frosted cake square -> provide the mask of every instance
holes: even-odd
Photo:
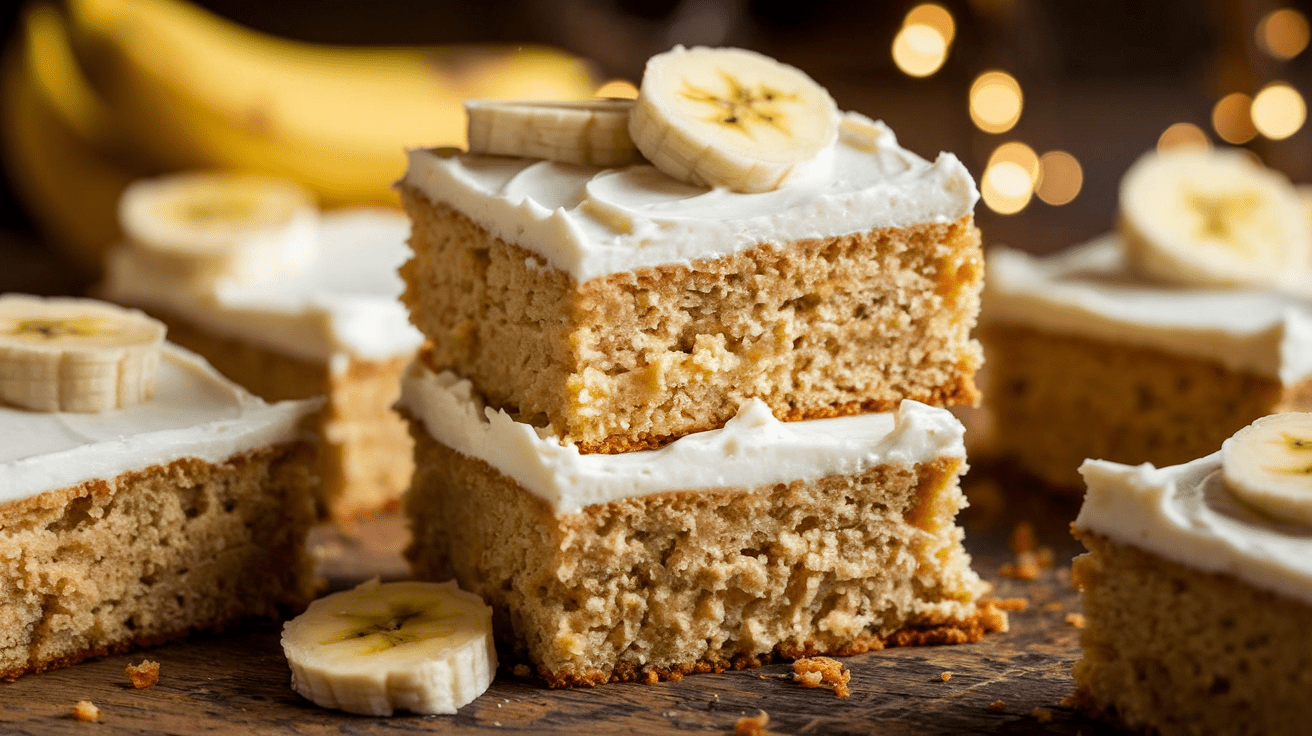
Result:
[[[781,423],[761,400],[749,400],[722,429],[688,435],[658,450],[586,455],[557,437],[485,405],[471,383],[420,360],[405,375],[400,406],[409,418],[417,446],[415,482],[404,503],[414,537],[407,553],[416,578],[438,580],[454,575],[463,588],[479,594],[492,606],[498,640],[512,659],[529,664],[553,686],[594,685],[614,681],[676,679],[684,674],[758,665],[775,657],[854,654],[893,645],[965,643],[1006,626],[1005,614],[979,602],[987,587],[971,569],[954,516],[966,504],[957,481],[965,466],[962,426],[945,410],[906,400],[893,412]]]
[[[905,398],[939,406],[976,402],[973,375],[981,360],[978,345],[971,339],[983,274],[979,235],[971,215],[978,191],[964,166],[949,153],[930,163],[901,148],[886,126],[851,113],[843,116],[831,163],[811,177],[766,193],[745,194],[684,184],[647,165],[605,169],[538,160],[415,149],[399,189],[411,219],[413,257],[402,269],[412,321],[432,343],[431,364],[469,378],[490,403],[535,426],[549,426],[584,452],[620,452],[658,447],[684,434],[721,427],[749,399],[761,399],[779,418],[790,421],[896,409]]]

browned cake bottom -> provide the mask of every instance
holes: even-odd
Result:
[[[991,416],[993,449],[1031,474],[1058,488],[1082,494],[1084,485],[1076,469],[1088,457],[1128,464],[1150,462],[1159,467],[1184,463],[1217,451],[1225,439],[1261,416],[1277,412],[1312,410],[1312,380],[1287,388],[1277,381],[1230,370],[1216,362],[1092,339],[1048,333],[1024,327],[993,324],[979,331],[988,363],[986,401]]]
[[[1075,560],[1075,581],[1081,587],[1086,624],[1081,635],[1084,656],[1074,667],[1078,705],[1087,712],[1135,730],[1165,736],[1215,734],[1306,734],[1312,725],[1312,643],[1312,607],[1255,588],[1232,577],[1201,572],[1133,547],[1076,531],[1091,552]]]
[[[417,472],[405,505],[414,537],[407,554],[417,578],[439,580],[454,574],[461,586],[484,597],[493,608],[497,637],[512,659],[529,662],[552,686],[590,686],[614,681],[676,679],[688,673],[757,666],[775,657],[854,654],[893,645],[966,643],[1006,626],[1005,614],[977,601],[987,587],[972,571],[953,517],[965,503],[957,482],[962,462],[952,458],[908,469],[883,465],[858,475],[737,490],[668,493],[601,504],[557,516],[547,504],[482,461],[465,457],[438,443],[416,422]]]
[[[412,444],[404,421],[391,408],[399,396],[400,377],[410,357],[374,361],[352,358],[345,370],[333,371],[326,364],[307,362],[243,340],[223,337],[153,308],[150,313],[168,323],[168,339],[205,357],[221,373],[269,402],[322,396],[328,398],[316,429],[320,435],[320,481],[316,498],[323,513],[340,523],[398,509],[401,495],[409,484],[413,466]]]
[[[895,409],[904,398],[941,406],[978,401],[973,376],[980,363],[980,347],[970,336],[978,311],[983,269],[979,232],[970,216],[955,222],[880,229],[840,237],[764,245],[732,255],[615,274],[578,283],[525,248],[499,239],[464,215],[404,184],[400,191],[411,219],[413,258],[400,269],[408,285],[403,296],[416,326],[432,341],[432,364],[470,379],[490,403],[537,427],[549,424],[584,452],[616,453],[656,447],[682,435],[722,427],[748,398],[760,398],[784,421]]]
[[[239,455],[220,465],[186,459],[46,493],[0,507],[0,679],[11,680],[25,673],[65,666],[93,656],[161,643],[197,630],[215,630],[245,619],[277,617],[281,611],[299,612],[314,594],[313,564],[305,550],[305,538],[314,520],[312,493],[314,453],[308,446],[292,444]]]

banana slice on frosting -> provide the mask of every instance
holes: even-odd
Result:
[[[1223,479],[1229,491],[1242,501],[1274,517],[1312,527],[1312,413],[1283,413],[1260,418],[1222,444]]]
[[[295,182],[277,178],[221,172],[191,172],[135,182],[126,189],[119,201],[119,220],[130,246],[152,255],[158,267],[207,285],[220,278],[243,284],[271,283],[309,268],[317,257],[318,210],[312,193]]]
[[[145,401],[153,395],[166,328],[163,324],[137,311],[87,299],[45,298],[22,295],[0,295],[0,401],[35,411],[95,413],[122,408]]]
[[[628,132],[628,119],[633,100],[604,99],[582,102],[556,102],[472,100],[465,103],[468,120],[469,152],[540,158],[566,163],[604,167],[626,166],[642,159]]]
[[[665,174],[694,185],[726,187],[737,192],[768,192],[825,164],[823,156],[837,141],[840,117],[836,105],[826,90],[798,69],[751,51],[736,48],[677,47],[648,60],[637,100],[630,115],[629,132],[641,153]]]
[[[1168,282],[1196,286],[1249,286],[1280,289],[1304,281],[1312,270],[1312,235],[1293,186],[1280,174],[1253,162],[1247,155],[1236,151],[1189,150],[1145,154],[1124,176],[1120,191],[1121,227],[1128,262],[1145,275]]]
[[[496,657],[491,634],[491,611],[478,596],[462,591],[453,583],[402,582],[382,583],[375,580],[312,602],[307,611],[284,625],[282,645],[292,670],[292,688],[319,706],[365,715],[390,715],[397,709],[424,714],[454,713],[486,690],[495,675]]]

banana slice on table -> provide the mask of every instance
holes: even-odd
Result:
[[[1260,418],[1222,444],[1223,479],[1229,491],[1242,501],[1274,517],[1312,527],[1312,413],[1283,413]]]
[[[720,186],[739,192],[768,192],[827,164],[825,155],[837,140],[840,116],[829,93],[800,70],[751,51],[736,48],[677,47],[649,59],[629,122],[630,135],[642,154],[666,175],[695,185]]]
[[[1145,275],[1173,283],[1201,286],[1228,286],[1287,287],[1306,280],[1312,269],[1312,235],[1293,186],[1283,175],[1254,162],[1239,151],[1209,151],[1193,149],[1143,155],[1125,174],[1120,189],[1121,227],[1128,262]]]
[[[486,690],[495,675],[496,659],[491,630],[491,611],[478,596],[460,590],[455,583],[400,582],[380,583],[375,579],[348,591],[336,593],[312,602],[307,611],[284,625],[282,644],[292,670],[292,686],[296,691],[319,706],[368,715],[391,715],[397,708],[423,714],[453,713]]]
[[[603,99],[584,102],[554,102],[471,100],[465,103],[468,119],[469,152],[541,158],[566,163],[606,167],[628,165],[642,158],[628,133],[628,120],[633,100]]]
[[[35,411],[95,413],[122,408],[145,401],[153,395],[166,326],[140,312],[88,299],[48,298],[12,294],[0,296],[0,401]]]
[[[123,194],[119,203],[119,218],[129,246],[153,255],[159,267],[205,284],[224,277],[242,284],[269,283],[309,268],[317,256],[318,211],[312,193],[292,181],[268,177],[216,172],[191,172],[135,182]]]

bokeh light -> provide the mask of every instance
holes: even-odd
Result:
[[[955,37],[955,22],[951,13],[941,5],[934,3],[925,3],[915,7],[906,14],[903,26],[924,25],[933,28],[941,35],[946,44],[950,45]]]
[[[1040,160],[1040,175],[1036,188],[1036,195],[1045,203],[1056,206],[1064,205],[1074,200],[1082,189],[1083,179],[1082,167],[1074,156],[1067,152],[1058,149],[1044,153]]]
[[[1218,136],[1227,143],[1236,144],[1246,143],[1257,135],[1257,131],[1252,122],[1251,110],[1252,99],[1246,94],[1236,92],[1225,96],[1218,101],[1212,110],[1212,125]]]
[[[893,60],[900,70],[913,77],[923,77],[931,75],[939,69],[946,60],[948,44],[943,35],[931,26],[918,23],[904,26],[897,34],[892,45]]]
[[[630,81],[623,79],[615,79],[605,83],[595,91],[595,96],[601,98],[635,99],[638,95],[638,88]]]
[[[1270,12],[1259,21],[1255,32],[1257,46],[1271,56],[1277,59],[1286,60],[1294,58],[1306,48],[1312,35],[1308,20],[1304,14],[1292,8],[1284,8]]]
[[[1302,96],[1291,86],[1281,81],[1266,86],[1254,97],[1251,107],[1252,122],[1257,131],[1268,138],[1278,140],[1291,136],[1301,128],[1306,118],[1306,105]]]
[[[987,71],[978,76],[972,85],[970,93],[970,112],[972,120],[981,130],[990,133],[1003,133],[1011,129],[1019,120],[1023,106],[1023,96],[1019,83],[1009,74],[999,71]]]
[[[1157,152],[1178,148],[1198,148],[1207,149],[1211,147],[1211,142],[1206,132],[1196,125],[1185,122],[1178,122],[1165,129],[1157,141]]]
[[[992,210],[1000,214],[1013,214],[1021,211],[1028,205],[1033,193],[1033,181],[1028,171],[1021,165],[1012,161],[1000,161],[987,167],[981,179],[981,196],[986,205]]]
[[[1037,187],[1041,174],[1040,159],[1037,153],[1029,146],[1023,143],[1014,141],[1001,144],[996,148],[989,158],[987,168],[1004,161],[1014,163],[1022,167],[1030,177],[1032,184]]]

